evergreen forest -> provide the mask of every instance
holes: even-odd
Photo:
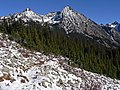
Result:
[[[108,48],[104,46],[99,44],[94,41],[87,38],[81,34],[76,33],[66,34],[64,30],[56,25],[57,26],[52,27],[50,26],[46,23],[43,25],[36,23],[32,22],[29,24],[23,24],[22,21],[11,23],[13,24],[8,24],[5,20],[4,22],[0,24],[0,32],[4,33],[9,35],[9,39],[13,40],[19,43],[23,46],[29,49],[43,52],[43,50],[45,54],[49,54],[49,53],[57,55],[61,55],[70,59],[68,62],[68,64],[72,65],[74,67],[79,67],[86,70],[97,73],[114,78],[120,79],[120,49],[119,47],[115,48]]]

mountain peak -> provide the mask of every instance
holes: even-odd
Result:
[[[116,25],[120,23],[116,22],[118,21],[114,21],[112,24]]]
[[[75,11],[69,6],[67,6],[63,8],[62,12],[65,16],[66,15],[73,13]]]
[[[26,8],[25,11],[31,11],[31,9],[30,8]]]
[[[17,21],[20,19],[24,21],[25,22],[32,22],[30,21],[36,22],[40,22],[41,24],[42,20],[42,19],[41,15],[40,15],[33,11],[29,8],[26,8],[23,12],[12,15],[14,16],[12,17],[16,17],[12,19],[16,19],[14,20]]]
[[[70,6],[66,6],[66,8],[65,6],[63,10],[73,10]]]

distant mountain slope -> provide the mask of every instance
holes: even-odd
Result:
[[[41,54],[43,53],[28,50],[22,47],[17,43],[8,39],[8,35],[3,35],[5,34],[0,33],[0,90],[56,90],[54,89],[59,90],[120,90],[120,81],[115,79],[108,78],[104,76],[94,73],[89,72],[79,68],[75,68],[68,65],[66,62],[68,59],[61,56],[47,55]]]
[[[100,26],[111,36],[111,39],[113,39],[117,45],[118,44],[120,43],[120,24],[119,23],[115,21],[115,22],[109,24],[103,25]]]
[[[108,24],[105,25],[108,27],[113,28],[120,32],[120,22],[119,24],[116,20],[115,22]]]

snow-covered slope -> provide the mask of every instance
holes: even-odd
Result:
[[[4,16],[0,18],[1,19],[3,20],[6,19],[10,22],[18,21],[21,20],[25,22],[32,22],[30,21],[37,22],[41,22],[39,23],[43,22],[43,20],[42,16],[37,14],[34,12],[29,8],[27,8],[27,9],[20,13],[16,13],[10,16]]]
[[[118,80],[113,79],[94,73],[89,72],[79,68],[75,68],[68,65],[67,62],[68,58],[65,58],[61,56],[57,57],[59,56],[49,55],[47,56],[39,52],[31,51],[26,49],[22,47],[18,44],[16,42],[12,41],[9,40],[7,35],[0,33],[0,90],[120,90],[120,81]]]
[[[49,13],[43,16],[43,18],[44,22],[48,22],[52,20],[51,19],[56,15],[56,12],[53,12]]]

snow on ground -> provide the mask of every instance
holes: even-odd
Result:
[[[61,56],[58,57],[53,55],[49,55],[47,56],[42,53],[28,50],[20,46],[20,45],[13,41],[10,41],[7,36],[0,33],[0,90],[120,90],[120,81],[109,78],[106,77],[98,74],[89,72],[79,68],[75,68],[68,65],[64,62],[69,59],[67,58],[65,58]]]

